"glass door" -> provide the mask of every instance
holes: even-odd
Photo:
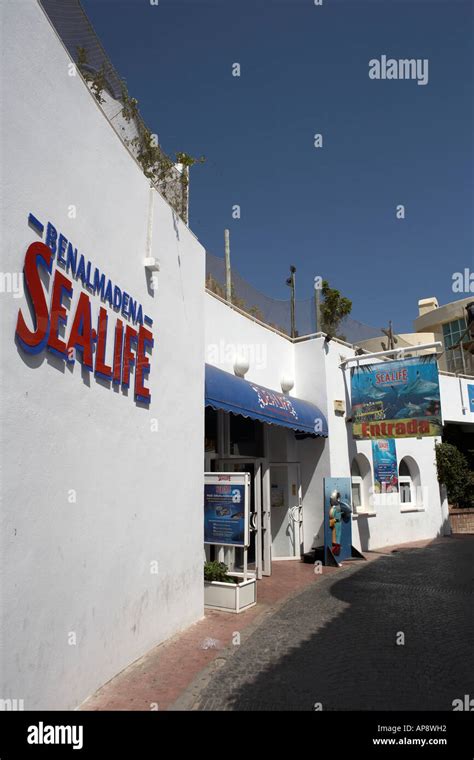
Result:
[[[256,459],[232,458],[215,460],[215,470],[222,472],[248,472],[251,476],[250,503],[250,544],[248,554],[248,564],[250,570],[254,570],[258,579],[271,574],[271,563],[269,498],[265,496],[265,487],[269,481],[269,476],[265,474],[268,467],[264,459]],[[243,551],[238,549],[231,549],[233,560],[237,568],[243,560]]]

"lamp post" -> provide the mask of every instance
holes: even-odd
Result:
[[[315,311],[315,332],[321,332],[321,298],[320,277],[314,277],[314,289]]]
[[[292,339],[296,337],[295,310],[295,275],[296,269],[292,264],[290,267],[290,277],[286,279],[286,284],[291,288],[290,305],[291,334]]]
[[[230,261],[230,236],[229,229],[224,229],[225,255],[225,269],[226,283],[225,288],[226,298],[227,302],[231,303],[232,301],[231,268]]]

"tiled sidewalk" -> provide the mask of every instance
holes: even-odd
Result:
[[[140,711],[178,709],[186,709],[187,700],[182,695],[192,689],[193,682],[200,682],[212,665],[217,668],[224,661],[222,657],[223,650],[232,647],[236,632],[240,634],[241,643],[270,615],[289,598],[299,593],[328,573],[343,572],[345,567],[340,569],[325,567],[322,574],[316,574],[312,565],[294,561],[273,562],[272,576],[258,582],[258,602],[256,606],[238,615],[216,611],[206,611],[205,617],[186,630],[151,650],[112,679],[81,705],[80,710],[135,710]],[[369,561],[384,553],[398,549],[420,547],[432,542],[425,541],[396,547],[386,547],[378,552],[365,554]]]
[[[315,574],[312,565],[294,561],[273,562],[273,575],[258,582],[257,605],[239,615],[212,610],[206,611],[204,618],[186,630],[151,650],[141,658],[133,663],[101,688],[81,706],[81,710],[151,710],[150,704],[158,703],[158,710],[167,710],[198,675],[214,660],[219,657],[219,652],[232,645],[233,633],[238,632],[243,640],[256,625],[289,597],[316,581],[322,576]],[[333,572],[331,568],[324,568],[324,573]]]

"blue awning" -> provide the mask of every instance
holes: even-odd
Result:
[[[260,421],[285,427],[310,434],[324,436],[328,435],[327,420],[318,407],[308,402],[269,389],[228,373],[213,366],[206,364],[205,383],[205,404],[217,410],[222,410]]]

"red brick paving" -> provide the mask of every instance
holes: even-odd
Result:
[[[292,595],[316,581],[321,575],[315,574],[312,565],[294,561],[274,562],[272,576],[258,582],[257,605],[239,615],[206,609],[205,617],[186,630],[154,648],[129,666],[101,688],[81,706],[80,710],[151,710],[151,703],[158,703],[158,710],[167,710],[200,672],[219,656],[219,651],[231,645],[234,632],[238,631],[241,635],[263,615]],[[217,640],[217,646],[205,649],[207,639]],[[333,568],[324,568],[323,573],[334,572]]]
[[[324,567],[322,574],[315,574],[313,565],[295,561],[273,562],[272,576],[258,582],[257,605],[239,615],[206,609],[205,617],[184,631],[152,649],[112,679],[81,705],[80,710],[92,710],[147,711],[151,709],[168,710],[191,683],[211,662],[219,657],[219,651],[231,645],[234,632],[238,631],[242,635],[257,626],[260,619],[271,613],[272,609],[319,579],[324,574],[341,571],[336,568]],[[395,547],[386,547],[374,553],[366,553],[367,560],[376,559],[377,554],[392,552]],[[399,549],[423,547],[433,542],[428,540],[404,545]],[[206,648],[206,639],[213,639],[215,645],[210,648]]]

